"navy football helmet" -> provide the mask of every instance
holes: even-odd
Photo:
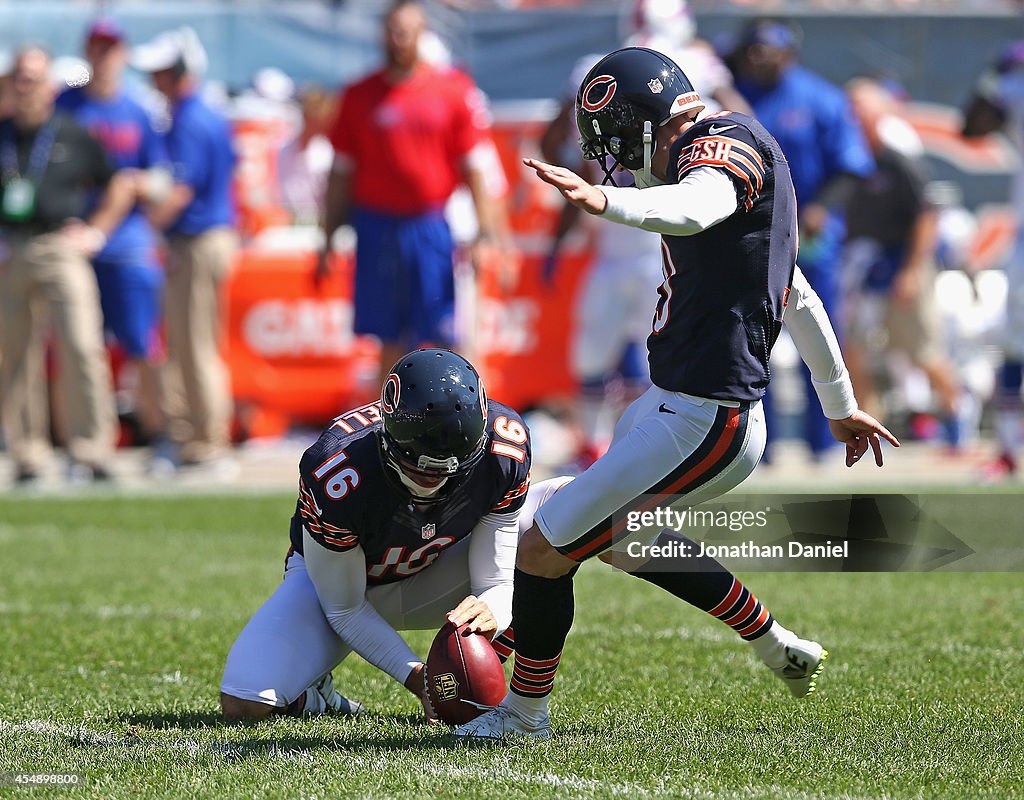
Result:
[[[451,489],[452,479],[464,478],[483,457],[486,443],[487,402],[482,381],[476,369],[463,357],[447,349],[425,348],[408,353],[393,366],[382,387],[380,449],[386,473],[399,479],[419,503],[435,502],[442,497],[441,486]],[[431,489],[425,489],[415,483],[416,476],[441,482]]]
[[[580,146],[585,159],[599,161],[605,174],[605,183],[613,182],[612,175],[616,166],[641,172],[644,185],[650,184],[650,163],[654,148],[654,130],[674,117],[691,110],[700,110],[705,107],[698,93],[680,67],[669,57],[657,51],[642,47],[628,47],[613,52],[601,59],[585,77],[577,93],[576,120],[580,135]],[[614,160],[609,168],[606,159],[608,155]]]

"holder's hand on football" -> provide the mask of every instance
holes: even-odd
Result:
[[[836,440],[846,445],[846,465],[851,468],[864,454],[870,446],[874,453],[876,465],[882,467],[883,461],[880,440],[884,439],[894,446],[899,447],[901,443],[883,425],[870,415],[858,409],[850,417],[839,420],[829,420],[830,431]]]
[[[591,214],[597,215],[602,214],[607,206],[607,197],[598,187],[593,185],[577,174],[563,167],[553,165],[534,159],[527,158],[522,161],[528,167],[533,168],[540,179],[558,189],[566,200],[573,205]]]
[[[405,687],[419,699],[423,708],[425,721],[429,724],[435,724],[439,721],[437,716],[429,699],[425,681],[426,677],[425,665],[421,663],[414,668],[405,682]]]
[[[468,624],[473,632],[486,636],[488,640],[492,639],[497,632],[497,621],[487,604],[470,594],[458,606],[447,614],[447,620],[457,627],[464,624]]]

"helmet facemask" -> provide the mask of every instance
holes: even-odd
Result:
[[[382,429],[380,435],[380,450],[386,473],[393,478],[397,478],[402,487],[412,495],[415,502],[419,504],[430,504],[442,501],[447,494],[464,479],[482,458],[484,454],[484,439],[475,451],[460,461],[457,457],[437,458],[424,454],[416,456],[403,452],[400,446]],[[416,481],[416,476],[439,481],[435,486],[425,487]]]
[[[605,177],[600,185],[615,185],[614,174],[617,168],[622,167],[633,174],[638,186],[642,188],[653,185],[658,181],[652,177],[651,165],[655,148],[653,126],[650,120],[644,120],[642,136],[642,165],[636,169],[630,167],[622,160],[629,157],[630,148],[619,136],[603,137],[599,132],[597,138],[588,141],[581,137],[579,143],[584,159],[597,161]],[[599,123],[595,118],[592,122],[595,129],[600,130]],[[609,156],[614,162],[608,167]]]

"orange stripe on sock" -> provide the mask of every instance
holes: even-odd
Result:
[[[729,591],[724,600],[708,612],[711,615],[717,617],[729,610],[737,600],[742,591],[743,587],[741,583],[734,577]]]

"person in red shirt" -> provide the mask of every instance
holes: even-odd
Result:
[[[429,65],[420,57],[420,38],[427,26],[422,6],[413,0],[399,0],[392,5],[384,20],[385,66],[344,90],[331,135],[336,157],[325,193],[323,222],[325,241],[317,266],[318,280],[329,272],[330,240],[338,227],[351,223],[357,235],[354,304],[354,332],[377,336],[382,344],[381,365],[389,365],[412,346],[453,344],[454,291],[452,238],[443,214],[444,205],[456,187],[465,182],[470,189],[479,220],[478,248],[502,233],[501,214],[485,191],[482,154],[489,122],[484,98],[471,79],[458,69]]]

